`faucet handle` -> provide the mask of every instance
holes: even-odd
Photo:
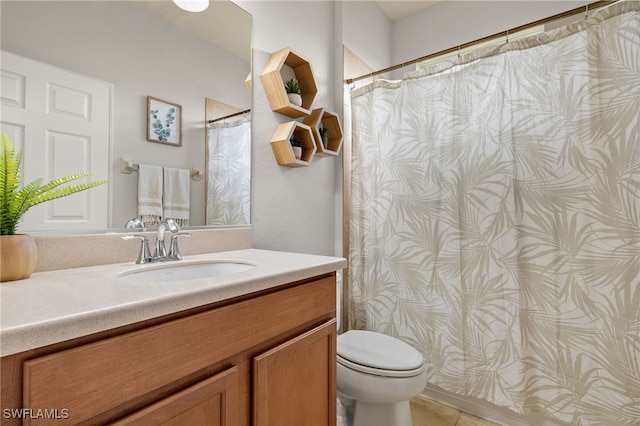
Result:
[[[173,235],[172,234],[168,258],[172,260],[181,260],[182,258],[179,251],[178,244],[178,237],[183,236],[191,236],[191,234],[186,232],[180,232]]]
[[[163,221],[163,222],[166,226],[167,229],[172,233],[178,233],[180,230],[180,228],[174,219],[169,218]]]
[[[135,263],[138,264],[142,264],[151,262],[152,258],[149,247],[149,242],[148,237],[141,235],[128,235],[122,237],[123,240],[140,239],[141,241],[141,245],[138,257]]]
[[[140,218],[136,217],[135,217],[128,220],[125,226],[126,229],[136,229],[143,228],[145,227],[144,223]]]

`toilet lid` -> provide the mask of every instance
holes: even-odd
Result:
[[[415,370],[421,368],[424,363],[423,357],[416,349],[397,338],[380,333],[362,330],[350,330],[338,336],[337,353],[342,358],[357,364],[378,369],[401,371]]]

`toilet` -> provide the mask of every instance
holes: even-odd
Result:
[[[337,389],[339,398],[346,398],[354,401],[353,426],[412,426],[409,400],[420,393],[425,388],[427,381],[427,373],[423,357],[415,348],[396,338],[376,332],[361,330],[350,330],[338,336],[337,345]]]

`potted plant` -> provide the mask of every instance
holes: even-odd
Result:
[[[327,149],[328,141],[328,129],[323,125],[325,124],[321,124],[321,126],[318,130],[321,138],[322,144],[325,149]]]
[[[2,144],[0,148],[0,262],[2,266],[0,273],[0,282],[23,279],[29,277],[35,268],[37,260],[36,244],[30,235],[16,233],[19,222],[22,217],[30,207],[48,201],[88,189],[109,182],[104,180],[63,187],[67,183],[90,176],[91,172],[55,179],[43,185],[43,179],[39,178],[32,182],[21,187],[20,170],[20,164],[22,157],[22,152],[15,152],[13,143],[5,132],[0,132],[0,136]]]
[[[296,159],[301,159],[302,153],[302,148],[301,141],[294,136],[292,136],[289,140],[292,146],[293,152]]]
[[[299,82],[294,77],[285,83],[285,89],[290,103],[300,107],[302,104],[301,90]]]

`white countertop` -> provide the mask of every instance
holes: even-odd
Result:
[[[185,281],[142,283],[129,282],[118,278],[118,274],[132,270],[157,267],[161,264],[137,265],[132,262],[34,273],[29,279],[0,283],[0,357],[122,326],[176,312],[243,295],[346,268],[346,260],[342,258],[253,249],[242,250],[186,256],[181,261],[162,263],[167,266],[204,260],[227,261],[240,261],[256,264],[255,268],[242,272],[210,278]]]

